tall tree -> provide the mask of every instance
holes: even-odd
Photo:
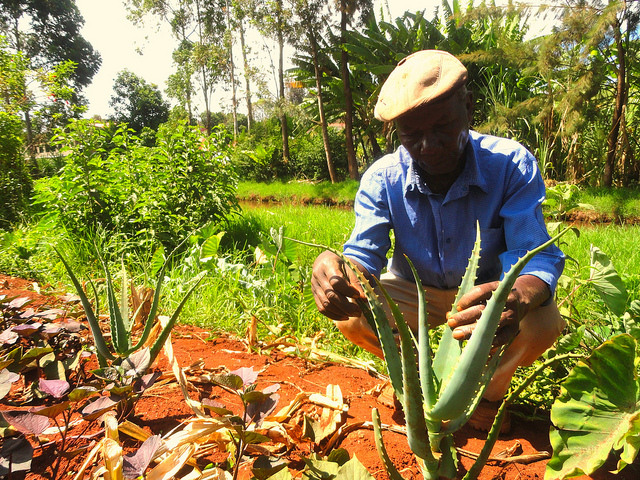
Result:
[[[160,91],[156,85],[150,84],[129,70],[123,70],[117,74],[113,87],[114,93],[111,97],[109,103],[114,109],[114,120],[120,123],[127,123],[129,127],[139,134],[145,127],[157,131],[159,125],[166,122],[169,117],[169,104],[163,99]]]
[[[608,8],[614,8],[616,13],[611,20],[611,34],[612,38],[610,51],[615,52],[613,69],[615,73],[615,105],[612,112],[611,125],[607,138],[607,153],[604,165],[602,184],[608,187],[612,186],[617,155],[621,145],[621,132],[624,128],[624,116],[629,101],[628,58],[632,40],[632,35],[637,36],[637,30],[640,23],[640,9],[635,1],[635,5],[627,0],[616,2],[610,2]],[[622,182],[627,185],[629,179],[623,177]]]
[[[299,42],[297,47],[302,50],[307,50],[310,55],[313,67],[313,74],[315,81],[315,87],[319,120],[322,133],[323,142],[328,169],[331,182],[334,183],[338,181],[336,169],[332,158],[330,146],[328,128],[324,105],[322,79],[322,74],[320,62],[320,57],[319,38],[321,34],[321,28],[317,27],[324,24],[329,12],[323,10],[325,3],[321,1],[305,0],[297,0],[294,4],[294,10],[299,20],[301,33],[300,38],[307,40]]]
[[[98,71],[101,61],[100,56],[83,37],[80,33],[84,20],[73,0],[59,0],[54,2],[46,0],[1,0],[0,5],[0,34],[6,37],[10,48],[16,53],[21,51],[30,63],[30,68],[37,70],[52,70],[57,66],[69,61],[76,65],[69,78],[73,93],[70,101],[74,104],[81,104],[85,100],[80,96],[82,88],[90,84],[93,77]],[[33,153],[35,136],[30,108],[25,106],[23,113],[25,124],[28,150]],[[60,113],[80,114],[76,111],[59,112]]]
[[[285,7],[283,0],[269,0],[265,2],[257,2],[253,3],[252,15],[254,22],[258,27],[261,33],[268,38],[275,40],[278,51],[278,70],[277,74],[278,92],[278,113],[280,121],[283,153],[283,163],[289,163],[290,158],[288,121],[286,111],[285,83],[284,70],[284,51],[285,43],[289,41],[292,33],[291,22],[291,10]]]
[[[237,34],[240,42],[240,49],[243,65],[243,75],[245,87],[245,98],[247,110],[247,131],[251,132],[254,121],[253,105],[252,101],[251,84],[253,77],[254,70],[249,64],[249,57],[251,49],[246,40],[247,27],[251,17],[250,13],[253,8],[253,0],[230,0],[229,32],[230,36]],[[232,78],[235,83],[235,77]],[[235,103],[237,107],[237,99]],[[233,114],[237,117],[237,113]]]
[[[148,13],[171,26],[174,37],[179,41],[178,54],[173,56],[178,68],[175,76],[171,78],[170,93],[182,95],[181,102],[191,110],[196,84],[202,97],[204,108],[204,121],[207,132],[211,133],[211,98],[218,80],[222,79],[228,67],[229,58],[223,41],[227,30],[225,15],[226,0],[125,0],[134,23],[143,22]]]

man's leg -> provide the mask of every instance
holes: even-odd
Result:
[[[538,308],[528,313],[525,318],[521,320],[519,333],[507,349],[484,394],[484,398],[490,401],[501,400],[509,388],[513,374],[519,366],[529,366],[544,353],[547,349],[551,347],[562,332],[566,324],[565,320],[561,316],[554,301],[549,304]]]

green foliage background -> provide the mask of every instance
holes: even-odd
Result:
[[[133,244],[144,245],[159,242],[168,247],[173,247],[189,232],[211,221],[221,222],[237,208],[235,193],[236,177],[229,163],[227,138],[222,129],[217,129],[209,136],[203,135],[198,128],[181,125],[163,125],[158,132],[155,146],[144,146],[143,141],[124,126],[102,128],[85,121],[74,121],[55,139],[67,159],[59,174],[37,182],[33,205],[40,210],[40,214],[58,222],[69,231],[80,237],[91,237],[92,232],[101,230],[110,235],[120,235]]]

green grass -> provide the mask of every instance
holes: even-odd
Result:
[[[277,181],[268,183],[250,182],[241,182],[238,187],[237,197],[242,201],[249,201],[257,199],[279,201],[277,202],[287,201],[295,203],[330,203],[340,205],[348,205],[352,203],[359,185],[357,181],[349,180],[333,184],[328,182],[288,181],[287,182]]]
[[[255,263],[254,253],[257,246],[274,245],[269,231],[283,229],[285,236],[308,242],[340,248],[349,236],[354,224],[352,208],[300,204],[285,202],[270,204],[245,204],[241,214],[222,227],[226,231],[220,255],[223,259],[220,264],[208,266],[209,273],[188,303],[179,321],[195,324],[214,331],[224,331],[242,335],[252,314],[262,322],[259,332],[263,339],[269,332],[264,325],[282,326],[283,331],[297,337],[311,337],[320,332],[327,334],[323,347],[342,353],[372,358],[344,340],[330,321],[319,314],[309,294],[308,286],[313,262],[320,249],[296,244],[291,265],[270,264],[262,265]],[[48,225],[26,226],[10,234],[5,234],[0,240],[0,271],[18,276],[22,273],[37,277],[41,284],[63,285],[56,291],[71,291],[70,283],[48,245],[56,243],[77,268],[78,275],[84,280],[101,276],[96,259],[91,252],[93,241],[78,242],[70,240],[68,235]],[[639,249],[640,225],[609,225],[582,226],[579,238],[570,233],[563,238],[563,250],[572,260],[568,260],[565,275],[585,280],[589,275],[589,249],[593,244],[607,254],[625,282],[631,299],[640,296],[640,254]],[[184,260],[171,271],[162,308],[163,312],[171,311],[199,269],[196,265]],[[606,312],[595,292],[584,289],[574,301],[576,322],[588,323],[606,320]],[[143,252],[137,256],[124,258],[134,277],[140,282],[148,271],[146,264],[152,252]],[[95,241],[104,252],[111,253],[115,262],[120,260],[123,242],[112,236],[98,235]],[[630,192],[619,197],[606,190],[601,196],[631,205],[636,201]],[[560,301],[569,291],[559,288]],[[270,188],[287,184],[269,184]]]
[[[578,192],[577,199],[580,203],[585,203],[594,206],[596,211],[617,218],[640,218],[640,189],[622,188],[587,188]]]

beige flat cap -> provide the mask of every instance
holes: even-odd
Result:
[[[375,117],[382,121],[391,121],[403,114],[417,107],[431,103],[445,98],[466,82],[468,76],[466,68],[457,58],[447,52],[439,50],[422,50],[414,53],[401,60],[382,86],[374,112]]]

